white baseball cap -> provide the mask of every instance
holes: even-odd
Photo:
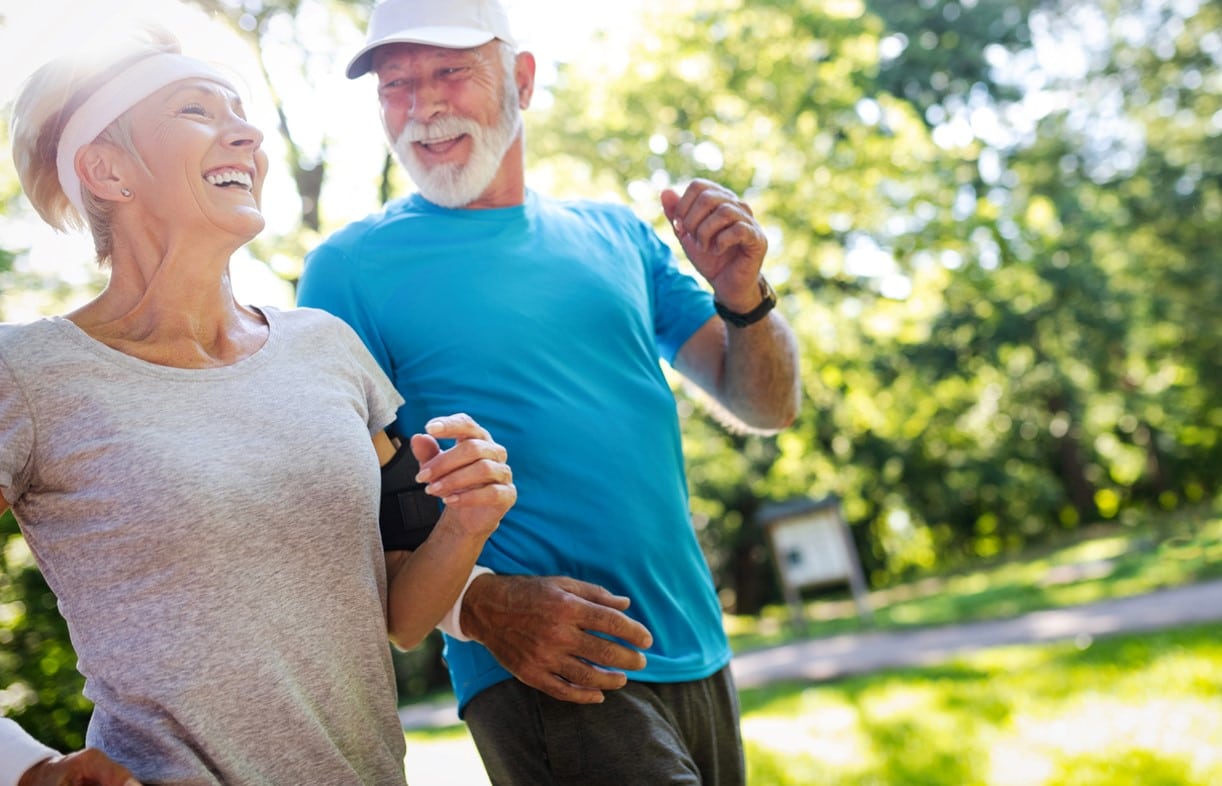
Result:
[[[365,44],[349,62],[346,71],[347,78],[356,79],[371,70],[372,51],[382,45],[393,43],[414,43],[449,48],[466,49],[480,46],[494,39],[516,46],[511,34],[507,15],[500,0],[383,0],[373,10],[369,22]]]

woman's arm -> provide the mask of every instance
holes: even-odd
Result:
[[[505,450],[468,415],[458,414],[430,420],[425,433],[412,436],[410,446],[421,467],[419,480],[428,484],[425,492],[440,498],[446,505],[443,514],[427,540],[415,551],[391,551],[386,554],[388,585],[388,628],[391,640],[399,647],[408,650],[421,642],[449,610],[463,590],[485,542],[517,498]],[[381,433],[373,439],[383,465],[394,455],[394,445]],[[437,439],[455,440],[453,447],[442,451]]]

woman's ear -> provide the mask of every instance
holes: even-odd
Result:
[[[124,187],[122,169],[118,151],[112,146],[94,142],[86,145],[78,151],[75,161],[76,170],[83,186],[99,199],[109,201],[127,201],[131,196],[131,191]]]

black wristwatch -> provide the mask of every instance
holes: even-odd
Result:
[[[761,275],[758,280],[760,293],[762,300],[759,305],[750,311],[745,313],[736,312],[729,309],[719,302],[714,301],[715,308],[720,317],[727,322],[739,328],[748,326],[762,319],[776,306],[777,300],[776,294],[765,278]]]

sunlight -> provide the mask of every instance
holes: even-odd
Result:
[[[433,784],[451,786],[488,786],[489,781],[470,735],[465,733],[451,737],[441,738],[433,736],[418,741],[408,734],[405,767],[408,783],[422,785]]]
[[[799,712],[783,714],[751,714],[744,717],[741,724],[744,741],[788,757],[806,756],[814,759],[822,768],[840,771],[851,771],[865,768],[876,757],[871,740],[863,729],[859,712],[853,705],[837,696],[810,689],[802,693]]]
[[[1188,763],[1196,778],[1208,783],[1222,775],[1222,706],[1199,699],[1166,699],[1148,698],[1142,701],[1126,701],[1096,692],[1075,697],[1054,717],[1018,714],[1010,725],[1010,733],[995,746],[991,753],[991,774],[989,783],[1001,786],[1042,786],[1057,772],[1063,773],[1068,761],[1087,758],[1104,760],[1135,749],[1158,752],[1160,756],[1177,758]]]
[[[65,51],[103,46],[136,23],[163,26],[181,41],[185,53],[223,65],[243,90],[248,118],[265,132],[264,145],[271,163],[261,202],[267,225],[263,238],[294,232],[300,219],[300,200],[287,165],[285,144],[275,132],[280,120],[251,49],[227,25],[183,0],[115,0],[105,3],[85,3],[78,0],[43,0],[7,4],[0,16],[0,46],[10,67],[0,71],[0,106],[7,112],[25,77],[45,60]],[[323,232],[329,232],[376,209],[385,145],[369,80],[347,80],[336,65],[364,34],[327,11],[325,4],[306,1],[293,26],[277,25],[264,39],[264,55],[297,140],[307,154],[326,158],[327,172],[322,198]],[[0,229],[14,249],[29,249],[17,259],[17,271],[63,284],[56,292],[0,292],[0,310],[8,320],[24,321],[72,309],[94,295],[104,279],[95,268],[91,238],[81,232],[62,236],[45,226],[23,199],[11,213],[0,217]],[[638,24],[643,0],[626,0],[610,6],[559,6],[549,0],[506,0],[519,44],[537,53],[539,106],[546,105],[546,88],[556,79],[557,63],[583,56],[590,38],[599,34],[629,39]],[[244,250],[235,255],[231,271],[235,294],[244,302],[286,307],[294,303],[293,287]],[[11,153],[2,134],[1,181],[12,172]],[[301,260],[276,265],[276,272],[296,273]],[[298,66],[306,59],[310,79],[303,80]]]

